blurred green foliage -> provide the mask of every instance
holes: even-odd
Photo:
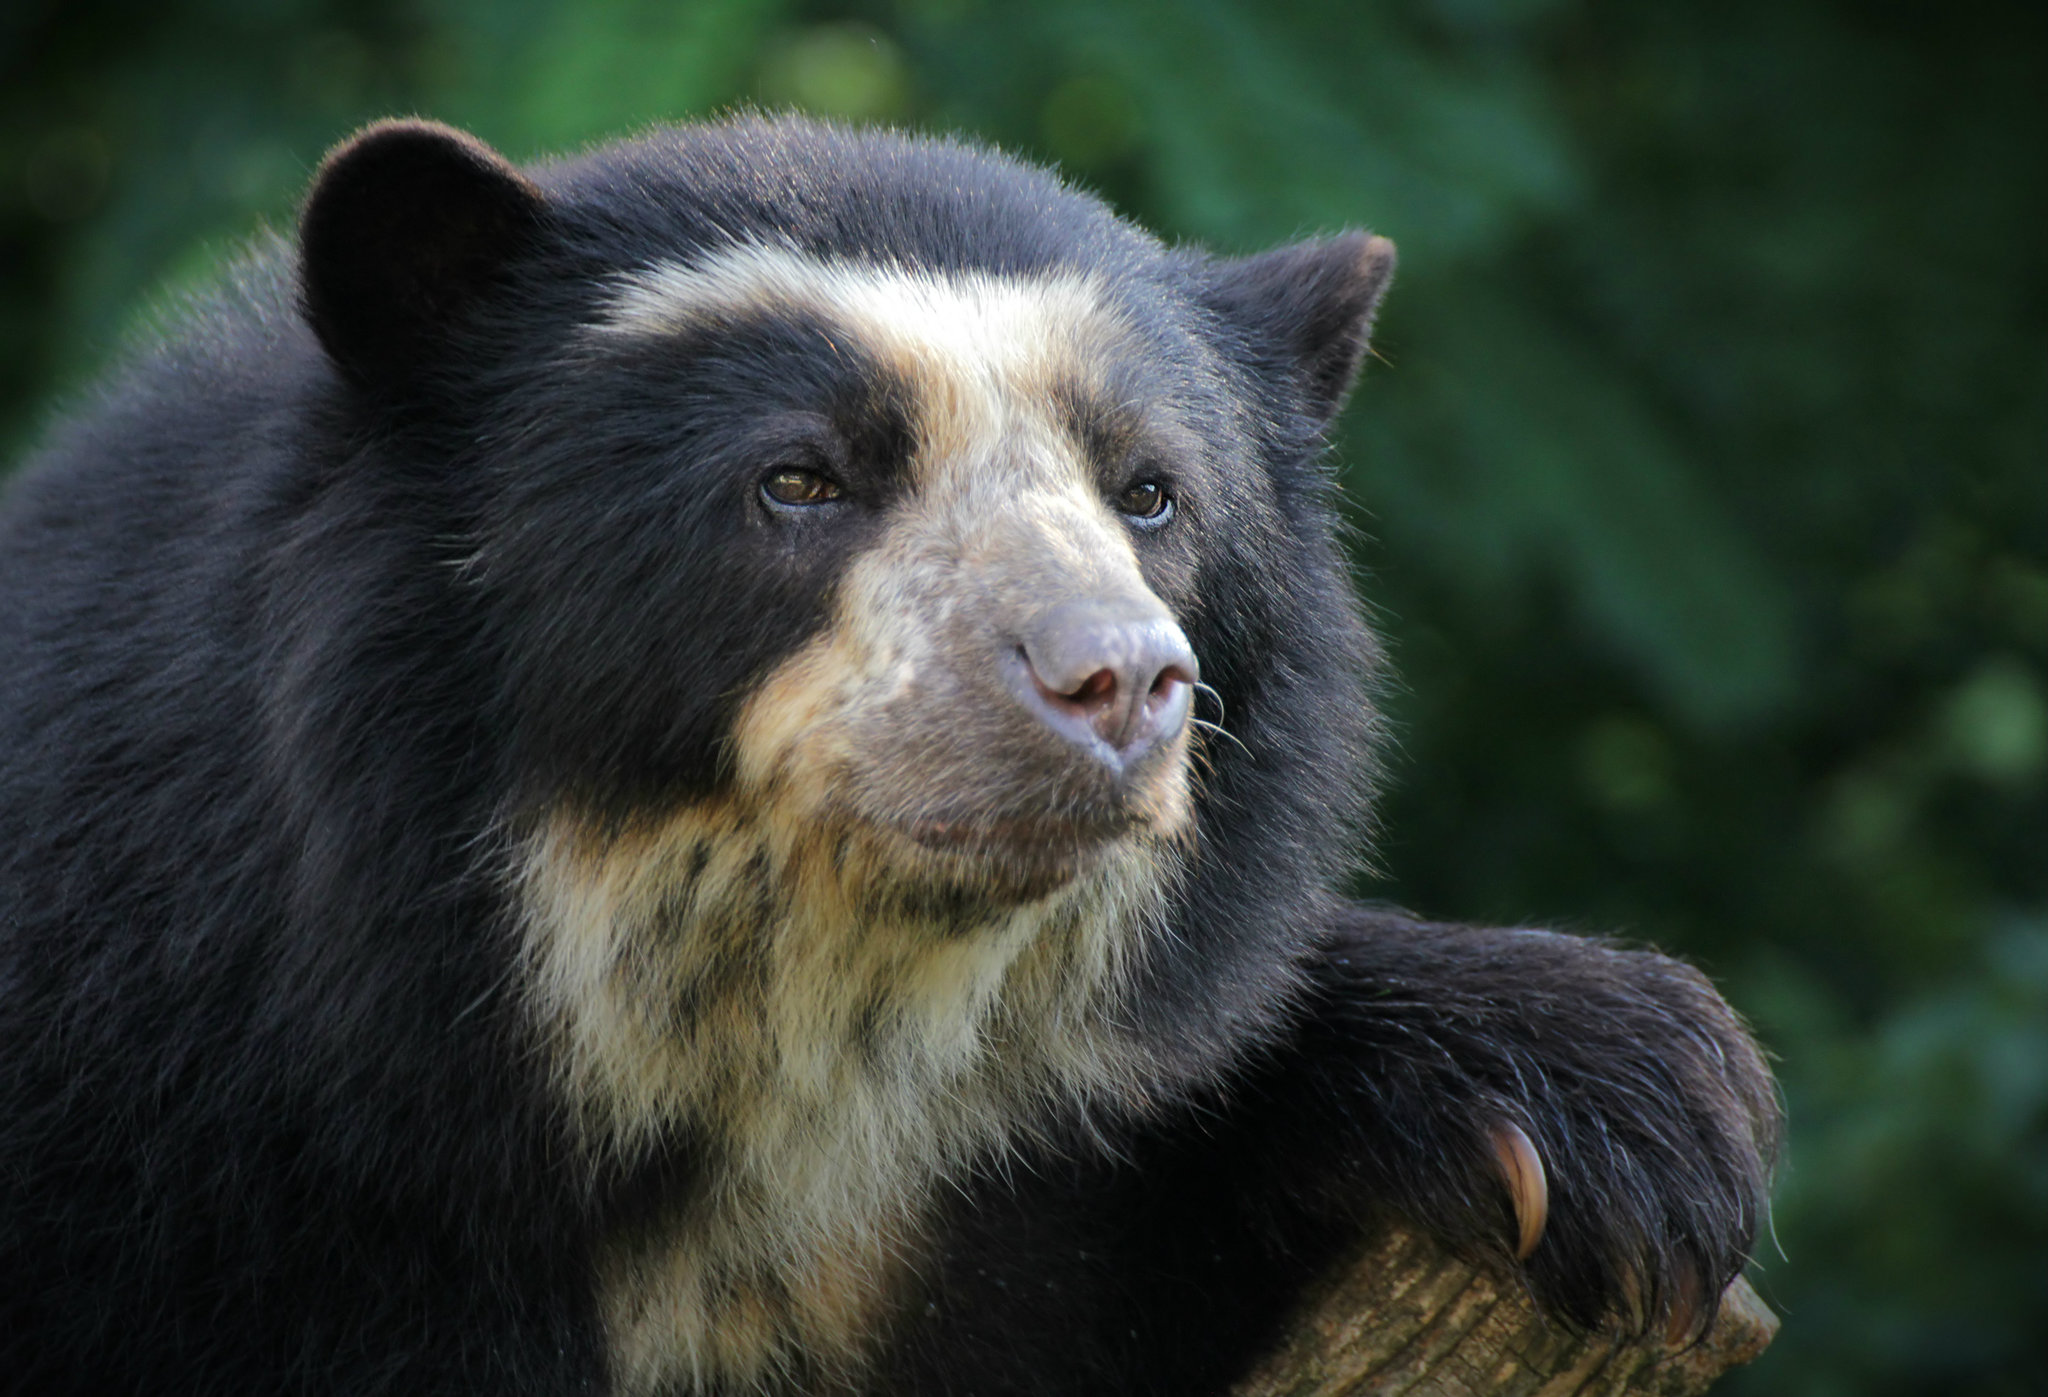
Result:
[[[776,0],[15,0],[0,20],[0,448],[11,460],[165,289],[204,275],[262,219],[282,225],[321,150],[360,120],[400,110],[441,115],[524,157],[745,101],[973,134],[1051,162],[1164,233],[1235,251],[1361,222],[1401,242],[1404,273],[1340,443],[1366,584],[1401,664],[1399,774],[1369,891],[1445,915],[1619,929],[1712,966],[1779,1053],[1794,1124],[1780,1201],[1758,1279],[1787,1320],[1775,1349],[1728,1387],[1739,1394],[2026,1394],[2048,1386],[2048,10],[1988,3],[1551,0],[1114,0],[827,2]]]

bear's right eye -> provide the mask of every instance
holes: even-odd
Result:
[[[800,508],[830,503],[841,498],[844,492],[838,483],[815,471],[794,467],[781,467],[771,472],[763,479],[760,489],[763,496],[771,505]]]

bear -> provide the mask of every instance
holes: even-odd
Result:
[[[1346,898],[1371,832],[1386,666],[1341,554],[1325,437],[1359,370],[1394,249],[1356,231],[1235,258],[1164,244],[1045,170],[961,141],[742,114],[520,168],[465,133],[417,118],[367,127],[320,164],[292,237],[263,240],[54,426],[0,508],[0,1374],[35,1394],[1222,1394],[1274,1341],[1306,1286],[1393,1218],[1517,1277],[1562,1325],[1702,1331],[1763,1217],[1780,1118],[1771,1077],[1745,1025],[1695,969],[1656,953],[1537,929],[1452,926]]]

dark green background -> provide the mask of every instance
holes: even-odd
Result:
[[[1983,4],[1415,0],[1399,4],[905,0],[899,6],[625,0],[13,0],[0,15],[0,447],[13,460],[47,417],[173,289],[205,274],[262,220],[282,225],[322,148],[371,115],[415,110],[467,125],[519,158],[746,101],[976,134],[1051,162],[1163,233],[1237,251],[1356,223],[1396,237],[1404,269],[1340,444],[1361,578],[1403,669],[1396,776],[1371,891],[1441,915],[1622,930],[1708,964],[1779,1055],[1792,1117],[1790,1148],[1758,1282],[1787,1318],[1778,1345],[1730,1390],[1790,1394],[2024,1394],[2048,1389],[2048,7]]]

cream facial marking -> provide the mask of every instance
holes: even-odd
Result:
[[[916,1257],[933,1188],[1061,1112],[1142,1103],[1159,1071],[1120,1027],[1131,966],[1157,941],[1193,828],[1185,733],[1143,779],[1123,780],[1084,761],[1017,707],[1000,680],[1019,619],[1075,596],[1159,605],[1061,410],[1061,396],[1126,333],[1086,278],[949,277],[812,259],[783,248],[747,244],[692,267],[660,266],[622,282],[597,337],[673,334],[784,306],[840,327],[914,389],[912,483],[840,579],[826,628],[767,675],[743,705],[732,730],[733,786],[721,797],[619,826],[562,807],[524,823],[517,866],[529,999],[551,1049],[560,1093],[595,1159],[639,1160],[688,1140],[700,1171],[651,1228],[610,1240],[597,1276],[615,1372],[625,1392],[850,1381]]]

